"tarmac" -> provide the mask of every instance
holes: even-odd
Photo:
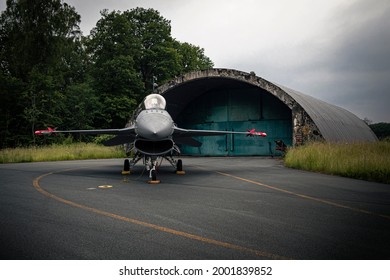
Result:
[[[186,175],[177,175],[169,164],[164,161],[158,170],[159,184],[148,184],[148,173],[141,164],[137,165],[130,175],[121,175],[123,159],[7,164],[0,165],[0,237],[1,259],[73,260],[78,259],[104,260],[109,259],[141,259],[145,260],[184,259],[302,259],[309,260],[390,259],[390,185],[376,183],[285,168],[281,160],[261,157],[183,157],[183,165]]]

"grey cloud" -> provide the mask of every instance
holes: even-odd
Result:
[[[297,75],[292,83],[306,90],[308,94],[312,94],[319,98],[350,110],[362,118],[367,117],[377,122],[382,121],[390,122],[389,106],[390,102],[390,19],[390,2],[381,0],[377,1],[360,0],[351,5],[340,9],[328,19],[328,34],[321,34],[326,37],[327,45],[319,47],[322,51],[318,57],[311,56],[301,65],[296,68]],[[305,81],[303,77],[308,77]]]
[[[355,6],[352,10],[353,15],[351,15],[350,10],[346,10],[342,17],[356,17],[361,14],[363,15],[371,12],[372,15],[362,22],[357,21],[356,24],[347,25],[339,37],[334,43],[334,64],[333,70],[340,70],[365,71],[369,72],[374,71],[390,71],[390,23],[390,2],[386,1],[368,1],[372,4],[371,11],[366,9],[358,11]]]

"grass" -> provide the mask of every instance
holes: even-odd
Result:
[[[382,141],[374,143],[338,144],[320,143],[313,143],[289,149],[285,157],[285,165],[288,167],[360,179],[385,183],[390,184],[390,141]],[[125,156],[123,148],[117,147],[105,147],[101,145],[90,143],[75,143],[66,145],[54,145],[42,147],[38,147],[7,149],[0,150],[0,163],[9,163],[51,161],[91,159],[108,158],[120,158]]]
[[[381,142],[369,143],[337,144],[323,143],[313,143],[289,149],[285,157],[285,166],[293,168],[300,169],[353,178],[390,184],[390,142],[386,141],[379,141]]]
[[[0,163],[13,163],[28,162],[51,161],[74,160],[108,158],[119,158],[125,156],[124,150],[119,147],[104,147],[104,146],[92,143],[73,143],[75,144],[63,145],[53,145],[41,147],[18,148],[12,149],[6,149],[0,150]]]

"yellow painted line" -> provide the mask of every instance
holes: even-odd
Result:
[[[113,188],[112,187],[111,185],[101,185],[99,186],[98,187],[98,188],[103,189]]]
[[[84,205],[62,198],[50,193],[42,188],[39,183],[42,178],[58,172],[49,172],[51,173],[44,174],[38,177],[33,180],[33,185],[36,190],[42,194],[47,197],[68,205],[101,215],[126,222],[138,225],[178,236],[190,239],[199,241],[205,243],[218,246],[251,254],[269,259],[289,259],[289,258],[275,254],[255,249],[245,247],[233,244],[204,237],[168,228],[126,217],[115,214],[108,212]]]
[[[390,216],[378,213],[373,212],[366,210],[348,206],[319,198],[297,193],[280,188],[272,186],[259,182],[247,179],[226,173],[220,172],[215,172],[221,175],[233,178],[242,181],[274,190],[280,192],[285,193],[305,199],[318,202],[336,207],[347,209],[352,211],[370,215],[376,216],[390,220]]]

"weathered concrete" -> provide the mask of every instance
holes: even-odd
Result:
[[[302,107],[288,94],[278,86],[260,77],[257,77],[254,72],[246,73],[231,69],[211,69],[209,70],[192,72],[186,75],[177,78],[156,89],[156,92],[164,95],[164,93],[175,87],[187,82],[198,79],[217,78],[226,78],[233,79],[254,85],[265,90],[279,99],[292,110],[293,130],[293,145],[297,145],[309,140],[313,140],[324,139],[316,125]]]
[[[154,92],[162,95],[166,94],[172,90],[193,81],[204,79],[205,84],[212,79],[230,79],[256,86],[268,92],[276,97],[291,109],[293,130],[292,141],[293,145],[299,145],[308,141],[318,140],[322,140],[334,142],[365,141],[377,141],[376,137],[367,125],[361,120],[351,113],[339,107],[324,102],[298,92],[276,84],[257,76],[254,72],[248,73],[232,69],[210,69],[202,71],[195,71],[176,78],[156,89]]]

